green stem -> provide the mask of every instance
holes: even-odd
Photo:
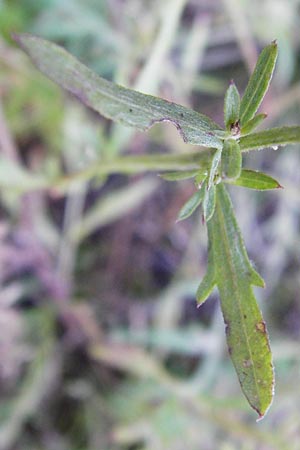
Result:
[[[159,172],[163,171],[182,170],[187,170],[201,168],[208,168],[211,160],[212,152],[209,150],[197,152],[182,154],[167,154],[163,155],[157,154],[134,156],[125,156],[98,162],[79,172],[58,179],[51,182],[49,187],[53,187],[64,190],[74,183],[88,181],[94,177],[99,175],[106,176],[114,173],[127,174],[134,174],[152,171]]]

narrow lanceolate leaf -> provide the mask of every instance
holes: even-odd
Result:
[[[277,44],[275,41],[263,49],[257,61],[257,63],[253,73],[249,81],[240,105],[240,121],[242,126],[253,118],[262,101],[269,86],[271,80],[277,57],[278,50],[277,48]]]
[[[266,147],[272,147],[276,150],[279,145],[295,144],[300,143],[300,126],[288,126],[286,127],[282,127],[274,128],[254,133],[244,136],[240,138],[240,146],[242,151],[257,150],[262,149]]]
[[[193,213],[199,206],[203,200],[205,193],[205,184],[203,184],[201,188],[194,193],[183,206],[180,211],[177,220],[177,222],[185,219],[192,215]]]
[[[208,180],[208,189],[210,189],[210,188],[214,182],[215,177],[217,174],[219,165],[221,158],[222,153],[222,149],[216,150],[212,158],[211,163]]]
[[[173,123],[180,133],[184,141],[193,144],[216,148],[221,148],[221,141],[217,135],[221,128],[209,118],[192,110],[168,101],[119,86],[100,77],[61,47],[38,37],[27,34],[14,35],[15,39],[28,54],[39,70],[49,78],[76,96],[85,104],[106,117],[142,131],[146,130],[156,123],[165,121]]]
[[[268,190],[277,189],[282,187],[278,181],[266,174],[261,172],[245,169],[243,169],[241,173],[240,177],[234,180],[223,180],[226,182],[234,185],[248,188],[258,190]]]
[[[177,181],[190,179],[195,177],[199,172],[199,170],[185,170],[181,171],[171,172],[166,172],[159,175],[159,176],[165,180],[170,181]]]
[[[202,206],[203,208],[203,215],[205,222],[207,222],[211,219],[213,215],[215,210],[216,200],[216,188],[215,184],[212,184],[209,188],[205,190],[205,193]]]
[[[241,128],[241,136],[246,135],[252,132],[255,128],[259,126],[267,116],[268,115],[264,113],[260,113],[256,115]]]
[[[225,95],[224,108],[224,119],[225,125],[228,130],[230,130],[233,124],[234,124],[239,120],[240,106],[240,98],[239,93],[233,81],[232,81],[227,90]]]
[[[237,141],[233,139],[229,139],[225,141],[224,140],[224,144],[222,152],[221,167],[222,175],[225,179],[230,179],[234,180],[240,176],[242,163],[242,157],[240,147]]]
[[[199,171],[194,180],[196,186],[199,188],[201,187],[203,183],[206,179],[208,175],[208,170],[205,170],[204,168],[200,170]]]
[[[213,253],[212,242],[208,241],[208,258],[207,269],[206,273],[201,282],[197,290],[196,296],[198,307],[199,307],[204,303],[211,293],[216,285],[215,268],[213,258]]]
[[[263,281],[250,264],[240,232],[233,211],[229,197],[223,184],[217,185],[217,196],[215,212],[212,218],[208,223],[208,230],[209,240],[213,249],[213,257],[216,283],[220,294],[221,306],[226,326],[226,333],[229,352],[238,376],[243,391],[250,404],[258,413],[261,419],[264,415],[272,402],[273,394],[274,376],[271,354],[266,327],[254,296],[251,285],[255,283],[261,285]]]

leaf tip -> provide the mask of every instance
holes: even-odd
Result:
[[[258,416],[258,417],[255,422],[259,422],[264,419],[266,415],[270,409],[273,402],[274,396],[274,392],[275,382],[273,377],[272,386],[271,395],[266,403],[265,401],[263,406],[262,404],[259,406],[249,402],[251,407],[257,412]]]
[[[274,46],[277,47],[278,46],[278,42],[277,39],[275,39],[270,43]]]
[[[261,421],[263,418],[264,420],[265,415],[265,414],[266,413],[262,414],[259,412],[258,411],[259,416],[256,420],[257,423]]]
[[[272,392],[272,397],[270,403],[262,410],[256,409],[258,408],[253,407],[258,414],[259,416],[256,420],[257,423],[264,419],[270,408],[272,404],[274,395],[274,392]]]

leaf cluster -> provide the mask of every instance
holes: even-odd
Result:
[[[158,170],[163,178],[170,181],[193,179],[195,184],[195,192],[179,212],[178,220],[186,219],[201,206],[202,216],[207,225],[208,233],[208,264],[207,271],[197,291],[197,300],[200,306],[216,286],[219,292],[226,330],[228,349],[244,394],[251,405],[262,418],[270,406],[273,396],[274,374],[267,330],[252,289],[252,285],[264,287],[264,282],[250,262],[234,213],[230,198],[225,186],[227,184],[258,190],[279,189],[281,184],[268,175],[242,167],[242,152],[300,142],[300,126],[274,128],[262,131],[255,131],[267,115],[258,111],[270,84],[276,61],[278,49],[275,41],[262,50],[242,98],[232,80],[227,90],[224,103],[224,128],[204,115],[180,105],[117,85],[100,77],[59,46],[35,36],[22,33],[14,38],[28,54],[39,70],[56,83],[79,98],[86,105],[108,118],[143,131],[160,122],[170,122],[176,127],[184,141],[193,145],[207,148],[184,158],[176,161],[156,156],[137,161],[126,157],[120,163],[119,170],[131,173],[142,170]],[[90,176],[97,175],[97,170],[101,171],[100,166],[89,172]]]

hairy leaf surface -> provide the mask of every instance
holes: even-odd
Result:
[[[205,193],[203,201],[203,216],[205,221],[208,222],[213,216],[215,210],[216,200],[216,186],[217,185],[213,184],[205,190]]]
[[[194,193],[187,201],[183,206],[180,211],[177,220],[177,222],[185,219],[192,215],[193,213],[201,203],[202,202],[205,195],[205,192],[206,186],[204,183],[201,188]]]
[[[251,406],[258,412],[259,416],[263,417],[270,405],[273,397],[274,374],[271,355],[266,327],[252,290],[251,284],[263,284],[263,280],[252,267],[247,255],[243,241],[234,215],[229,197],[223,184],[216,186],[217,194],[215,213],[207,225],[210,245],[213,253],[214,269],[214,278],[220,294],[221,306],[226,326],[226,334],[229,352],[237,373],[243,391]],[[214,284],[211,282],[210,287]]]
[[[226,128],[230,130],[231,126],[239,120],[240,104],[240,98],[239,93],[236,86],[233,81],[232,81],[226,92],[225,96],[224,105],[224,120]]]
[[[260,113],[256,115],[243,126],[242,125],[241,131],[241,135],[246,135],[250,133],[263,122],[264,119],[266,119],[267,115],[266,113]]]
[[[271,80],[277,57],[278,50],[277,48],[277,44],[275,41],[263,49],[258,59],[253,73],[251,76],[240,104],[240,119],[241,125],[243,125],[253,118],[262,101],[269,86]]]
[[[208,189],[210,189],[210,188],[214,182],[215,176],[217,175],[218,169],[222,154],[222,149],[216,150],[212,158],[211,163],[209,175],[208,180]]]
[[[243,169],[241,173],[240,177],[234,180],[225,180],[227,183],[251,189],[260,190],[268,190],[277,189],[282,187],[278,181],[266,174],[261,172],[247,169]]]
[[[262,149],[266,147],[276,147],[280,145],[283,145],[300,143],[300,126],[285,126],[287,127],[270,128],[272,129],[265,130],[247,135],[240,138],[240,147],[242,151],[257,150]]]
[[[28,54],[38,69],[49,78],[76,96],[85,104],[106,117],[142,131],[147,130],[156,123],[167,121],[175,125],[185,142],[192,144],[208,147],[220,148],[222,144],[217,133],[222,134],[221,128],[206,116],[177,104],[169,102],[163,99],[141,93],[118,85],[100,77],[80,62],[73,56],[61,47],[53,43],[38,37],[27,34],[14,35],[16,40]]]
[[[212,243],[209,239],[208,246],[208,258],[207,269],[206,273],[201,282],[197,290],[196,296],[198,307],[202,305],[207,299],[213,290],[216,285],[215,267],[213,257]]]
[[[233,139],[229,139],[224,142],[222,153],[221,166],[222,176],[229,179],[235,179],[239,177],[241,172],[242,161],[242,157],[240,147],[237,141]]]

